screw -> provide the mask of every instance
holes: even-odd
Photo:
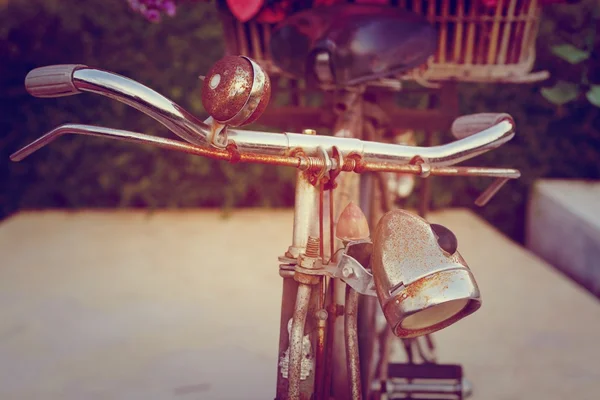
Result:
[[[344,266],[342,269],[342,275],[344,278],[348,278],[354,275],[354,271],[352,267],[348,266]]]

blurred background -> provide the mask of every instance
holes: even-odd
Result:
[[[0,193],[0,217],[5,218],[18,210],[46,208],[168,208],[213,207],[228,209],[235,207],[291,207],[293,200],[293,170],[252,165],[239,168],[229,164],[142,146],[99,139],[66,136],[20,164],[8,160],[11,153],[55,126],[68,122],[80,122],[173,137],[164,127],[134,109],[99,96],[83,95],[50,100],[33,98],[26,93],[23,83],[25,75],[33,68],[50,64],[77,63],[113,71],[144,83],[202,117],[207,116],[201,104],[199,79],[225,52],[223,30],[214,2],[179,1],[175,16],[164,15],[159,23],[152,23],[131,8],[127,1],[2,0],[0,4],[0,167],[2,189]],[[600,175],[600,72],[600,24],[595,0],[586,0],[574,4],[558,3],[544,6],[534,70],[549,70],[551,79],[536,84],[460,84],[460,111],[465,114],[479,112],[508,112],[515,118],[518,129],[516,137],[501,149],[477,158],[477,164],[519,168],[523,178],[509,183],[485,208],[476,208],[472,202],[490,181],[483,179],[433,179],[433,207],[470,207],[515,241],[523,242],[526,205],[534,181],[541,178],[569,178],[598,179]],[[436,140],[443,143],[452,139],[447,132],[440,132]],[[418,100],[399,98],[399,102],[418,104]],[[274,103],[286,100],[275,98]]]
[[[141,82],[168,97],[202,119],[208,117],[201,102],[199,77],[231,48],[221,12],[226,3],[247,4],[243,1],[59,0],[0,0],[0,337],[0,399],[58,399],[273,398],[279,354],[275,351],[280,320],[281,282],[274,262],[289,245],[295,170],[258,165],[235,165],[134,144],[89,137],[65,136],[19,163],[9,161],[10,154],[58,125],[70,122],[112,127],[178,139],[155,120],[123,104],[92,94],[49,99],[33,98],[24,89],[25,75],[38,66],[74,63],[109,70]],[[471,160],[470,165],[518,168],[523,177],[508,183],[485,208],[474,207],[473,201],[491,183],[489,179],[430,178],[432,208],[431,221],[450,227],[459,238],[460,250],[473,269],[484,297],[484,310],[435,335],[441,362],[462,364],[478,399],[598,399],[600,312],[600,214],[598,210],[600,167],[600,10],[598,0],[428,0],[440,10],[460,3],[485,9],[479,22],[484,32],[494,21],[490,15],[507,19],[506,4],[531,10],[530,4],[543,4],[533,71],[549,71],[549,80],[523,84],[458,83],[459,113],[506,112],[515,118],[518,135],[500,148]],[[425,109],[429,100],[423,94],[400,91],[393,100],[402,108]],[[417,131],[417,142],[446,143],[454,139],[447,128],[432,135]],[[294,97],[279,89],[270,100],[272,108],[293,105]],[[317,128],[320,135],[331,133],[311,118],[292,129]],[[163,4],[162,13],[142,12],[140,5]],[[420,182],[407,206],[417,208]],[[539,182],[563,178],[562,184],[542,187]],[[260,119],[255,127],[280,132]],[[182,209],[186,212],[146,213],[158,209]],[[221,218],[230,210],[247,207],[230,218]],[[103,209],[107,212],[61,212],[80,209]],[[292,2],[285,0],[264,0],[268,6]],[[395,5],[421,1],[386,0]],[[313,107],[323,99],[307,96]],[[307,5],[318,0],[293,0]],[[23,212],[58,208],[62,211]],[[292,85],[283,78],[277,85]],[[520,40],[528,34],[513,33]]]

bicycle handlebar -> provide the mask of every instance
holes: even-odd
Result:
[[[25,84],[29,93],[37,97],[58,97],[81,93],[85,91],[103,95],[134,107],[155,119],[188,143],[123,130],[78,124],[67,124],[58,127],[11,155],[12,161],[19,161],[62,135],[71,133],[105,137],[148,144],[179,151],[234,162],[252,162],[291,166],[305,170],[316,170],[325,168],[356,172],[373,171],[390,171],[426,175],[460,175],[493,176],[506,180],[520,177],[519,171],[511,169],[462,167],[447,168],[498,147],[512,138],[515,133],[514,120],[507,114],[480,114],[458,118],[453,125],[453,133],[459,139],[443,145],[427,147],[411,146],[365,141],[354,138],[334,136],[321,136],[296,133],[275,133],[226,128],[224,132],[227,145],[221,148],[212,147],[209,142],[213,127],[202,121],[171,100],[140,83],[117,74],[80,65],[56,65],[34,69],[26,76]],[[328,156],[338,153],[339,158],[335,161]]]
[[[68,64],[70,65],[54,65],[37,68],[29,72],[25,79],[25,86],[27,91],[35,97],[46,98],[67,96],[81,93],[76,87],[73,81],[73,75],[76,70],[80,69],[89,68],[84,65]]]
[[[489,127],[497,124],[504,120],[508,120],[512,121],[512,117],[506,113],[480,113],[476,114],[461,116],[454,121],[451,127],[451,131],[454,137],[458,139],[462,139],[477,133]]]
[[[410,146],[362,141],[358,139],[329,136],[317,136],[292,133],[279,134],[228,128],[227,135],[230,141],[234,143],[239,151],[269,155],[285,155],[295,149],[300,149],[309,155],[314,155],[320,146],[329,152],[335,145],[344,154],[360,154],[366,161],[373,162],[407,164],[418,157],[433,166],[444,166],[453,165],[498,147],[514,136],[514,121],[510,117],[500,119],[490,126],[477,125],[480,130],[476,133],[447,144],[429,147]],[[110,72],[78,65],[65,65],[42,67],[31,71],[26,78],[26,87],[32,95],[40,97],[56,97],[80,93],[84,91],[100,94],[127,104],[147,114],[187,141],[198,146],[208,146],[207,137],[210,133],[211,127],[194,116],[176,103],[144,85],[133,80]],[[37,141],[16,153],[13,159],[22,159],[46,143]],[[30,148],[36,143],[35,148]]]

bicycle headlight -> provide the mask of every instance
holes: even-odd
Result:
[[[405,338],[420,336],[440,330],[454,323],[477,310],[481,304],[480,293],[474,278],[466,263],[457,250],[456,238],[451,231],[440,225],[430,224],[422,218],[402,210],[394,210],[383,216],[373,234],[373,250],[371,265],[377,294],[385,316],[395,335]]]

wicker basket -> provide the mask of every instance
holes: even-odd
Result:
[[[537,34],[540,11],[538,0],[498,0],[495,6],[486,6],[482,0],[399,0],[394,2],[397,6],[423,15],[436,27],[439,36],[437,53],[429,60],[426,66],[414,70],[398,78],[433,81],[455,80],[477,82],[530,82],[547,78],[547,72],[531,73],[535,57],[535,42]],[[282,73],[270,60],[269,44],[270,34],[274,25],[250,21],[246,23],[239,22],[226,10],[222,10],[221,15],[227,46],[227,53],[248,56],[258,61],[272,75],[278,75]]]

